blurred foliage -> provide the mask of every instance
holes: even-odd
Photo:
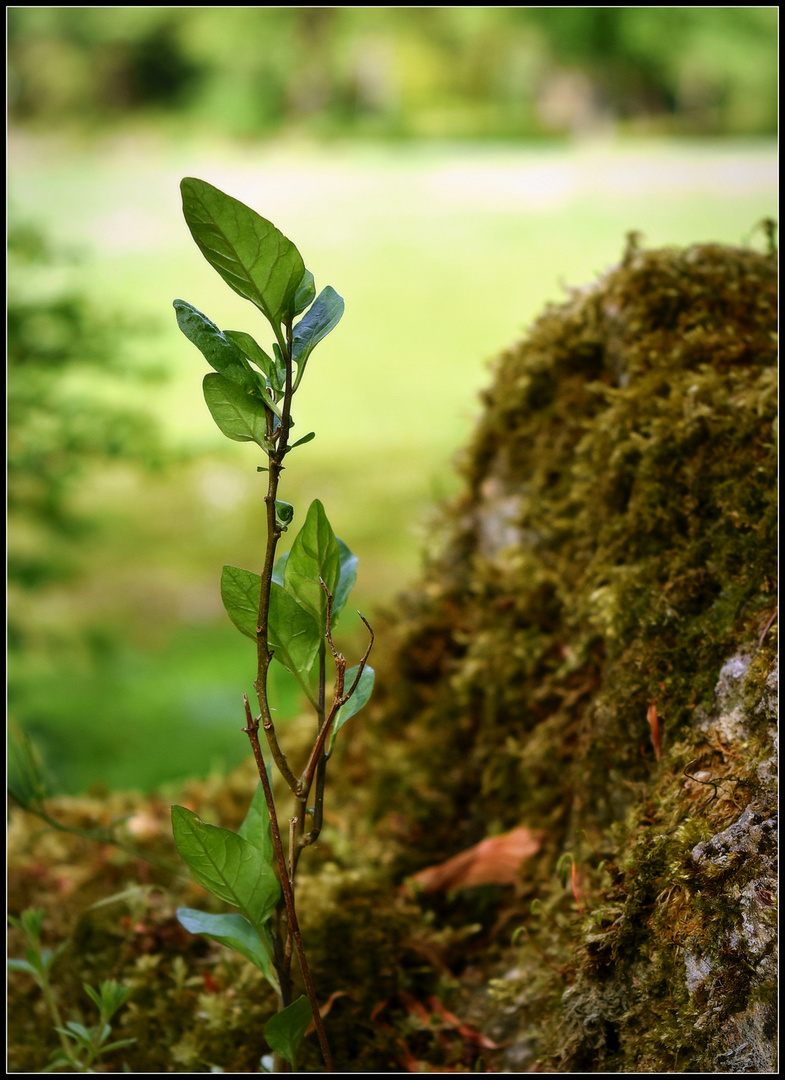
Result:
[[[679,8],[637,7],[248,7],[244,8],[102,7],[12,7],[8,17],[9,99],[11,121],[47,127],[67,121],[100,128],[131,116],[184,117],[232,135],[253,136],[285,130],[315,135],[511,137],[587,132],[620,124],[631,130],[702,134],[774,134],[777,126],[777,9],[772,7]]]
[[[54,252],[40,231],[28,225],[14,225],[8,236],[9,283],[7,322],[8,378],[7,408],[8,494],[8,574],[10,590],[9,644],[12,650],[30,645],[42,629],[34,597],[73,576],[84,561],[84,543],[95,523],[89,507],[79,506],[75,494],[79,482],[98,465],[121,462],[154,469],[161,468],[167,456],[151,419],[122,403],[131,382],[162,377],[158,370],[128,363],[128,343],[145,329],[118,315],[95,310],[83,293],[62,278],[63,269],[71,275],[73,256]]]
[[[38,227],[16,222],[8,234],[7,379],[7,527],[9,712],[19,731],[10,744],[9,785],[27,790],[30,760],[37,759],[54,791],[83,791],[99,777],[108,787],[153,787],[174,778],[230,768],[247,754],[247,742],[236,735],[240,721],[230,724],[252,656],[231,642],[234,633],[222,616],[216,629],[197,595],[195,615],[173,618],[171,594],[189,580],[188,552],[197,563],[210,539],[192,545],[190,538],[203,522],[204,506],[196,494],[191,453],[168,445],[146,405],[166,377],[157,359],[160,349],[160,323],[94,302],[81,278],[82,264],[77,254],[53,246]],[[298,701],[287,680],[278,679],[274,687],[281,712],[289,716]],[[214,586],[216,614],[220,606],[217,579]]]

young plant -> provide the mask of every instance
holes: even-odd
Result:
[[[27,909],[18,919],[9,915],[9,921],[24,933],[28,941],[25,959],[11,958],[7,961],[9,970],[25,972],[33,978],[41,990],[53,1021],[53,1025],[60,1038],[61,1048],[52,1054],[52,1061],[42,1072],[62,1071],[66,1067],[78,1072],[94,1072],[93,1066],[103,1055],[136,1042],[135,1038],[107,1042],[111,1034],[110,1020],[131,994],[130,989],[112,980],[102,982],[97,990],[85,983],[83,988],[99,1010],[99,1023],[89,1028],[74,1020],[63,1022],[56,995],[50,980],[50,971],[68,944],[64,941],[55,951],[42,947],[41,934],[44,911],[36,909]]]
[[[195,879],[239,913],[216,915],[180,908],[177,916],[188,931],[203,934],[237,950],[260,969],[278,994],[279,1011],[265,1026],[265,1038],[276,1055],[294,1069],[305,1030],[313,1019],[327,1070],[333,1067],[298,925],[295,900],[295,873],[302,849],[317,840],[322,826],[326,769],[338,730],[368,701],[375,676],[367,662],[374,634],[361,613],[370,638],[362,659],[350,669],[334,644],[333,631],[356,578],[357,558],[334,533],[320,500],[313,501],[287,555],[277,556],[278,541],[292,524],[295,508],[279,497],[279,483],[286,456],[315,437],[312,431],[291,443],[292,401],[314,349],[342,318],[344,300],[329,286],[316,295],[314,280],[295,245],[253,210],[204,181],[187,177],[181,184],[184,218],[201,253],[231,288],[261,311],[273,335],[267,350],[245,331],[221,330],[193,306],[179,299],[174,302],[179,327],[214,369],[203,380],[204,399],[216,424],[228,439],[256,444],[267,460],[257,471],[267,476],[264,503],[266,538],[260,573],[225,565],[221,580],[221,596],[228,615],[239,631],[255,642],[257,661],[254,685],[259,713],[255,715],[243,694],[247,733],[261,780],[238,834],[203,822],[188,809],[175,805],[172,814],[175,843]],[[315,713],[315,738],[302,770],[293,767],[280,746],[268,692],[268,674],[273,661],[282,664],[297,680]],[[281,837],[271,781],[273,763],[294,798],[286,851]],[[291,965],[293,951],[297,956],[306,995],[293,1000]],[[326,693],[328,659],[335,671],[331,703]],[[271,760],[265,762],[258,735],[261,723]]]

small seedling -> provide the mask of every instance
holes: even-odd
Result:
[[[333,631],[356,578],[357,558],[334,533],[320,500],[313,501],[288,553],[277,557],[278,542],[296,518],[294,507],[277,495],[287,455],[315,438],[312,431],[291,442],[292,402],[314,349],[337,324],[343,313],[344,301],[329,285],[317,295],[313,279],[295,245],[258,213],[202,180],[187,178],[181,182],[184,218],[201,253],[232,289],[259,309],[272,332],[272,343],[265,349],[247,332],[221,329],[183,299],[174,302],[178,325],[214,370],[204,376],[203,391],[208,409],[221,432],[232,441],[255,443],[266,459],[256,470],[267,478],[263,499],[266,539],[259,572],[225,565],[221,580],[221,597],[230,619],[256,646],[257,662],[255,683],[258,716],[244,694],[245,727],[261,779],[245,820],[237,833],[205,823],[183,806],[172,807],[175,844],[195,879],[238,912],[218,915],[182,908],[177,913],[183,926],[237,950],[259,968],[278,994],[279,1010],[265,1027],[265,1038],[276,1055],[294,1069],[306,1027],[313,1020],[327,1070],[332,1070],[331,1058],[299,930],[295,901],[296,868],[303,848],[315,842],[322,827],[326,769],[338,731],[369,700],[375,675],[367,662],[374,634],[362,615],[370,638],[363,657],[350,670],[334,642]],[[268,691],[268,672],[273,661],[282,664],[296,679],[315,713],[315,738],[302,771],[292,767],[279,742]],[[288,850],[284,850],[270,781],[273,764],[285,781],[295,802],[288,832]],[[291,953],[296,951],[306,995],[292,1000]],[[336,674],[331,704],[326,691],[328,658]],[[265,761],[257,733],[262,726],[271,760]]]
[[[42,1072],[62,1071],[64,1067],[79,1072],[94,1072],[93,1067],[104,1055],[135,1042],[135,1038],[107,1042],[111,1035],[110,1020],[131,994],[130,989],[110,980],[102,982],[97,989],[83,983],[85,991],[99,1010],[99,1024],[88,1028],[74,1019],[63,1022],[56,995],[50,980],[50,971],[67,946],[67,940],[54,950],[42,947],[41,936],[44,910],[28,909],[18,918],[9,915],[9,921],[23,932],[29,943],[25,959],[10,958],[7,962],[9,970],[24,972],[33,978],[41,990],[60,1040],[61,1048],[53,1053],[51,1062]]]

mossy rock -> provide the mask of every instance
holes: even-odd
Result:
[[[631,240],[620,266],[543,314],[526,337],[497,360],[477,428],[460,464],[464,488],[435,524],[426,571],[377,629],[375,698],[342,735],[330,773],[327,821],[318,845],[298,867],[301,924],[335,1060],[340,1071],[771,1071],[774,1060],[774,725],[776,713],[776,255],[714,245],[644,252]],[[134,990],[112,1036],[139,1040],[108,1063],[139,1072],[255,1071],[264,1048],[262,1029],[274,1006],[269,989],[249,963],[183,931],[173,916],[177,905],[211,907],[210,897],[160,863],[173,862],[168,801],[184,802],[206,820],[237,828],[256,782],[251,761],[226,779],[193,784],[174,801],[111,795],[48,802],[50,814],[85,830],[120,823],[121,836],[159,861],[152,866],[120,849],[42,827],[40,820],[14,810],[9,835],[11,912],[42,906],[47,945],[71,939],[68,961],[53,973],[57,991],[85,1022],[95,1022],[80,983],[114,977]],[[406,878],[490,837],[523,827],[539,839],[513,885],[487,882],[447,893],[406,890]],[[40,1071],[57,1044],[39,994],[27,976],[13,975],[9,1008],[10,1071]],[[320,1071],[318,1048],[309,1036],[302,1068]],[[16,930],[11,930],[11,954],[22,955]]]
[[[510,952],[497,973],[495,1017],[515,1015],[518,1026],[507,1068],[526,1061],[554,1071],[764,1071],[773,1063],[772,856],[770,840],[748,840],[711,876],[712,862],[696,855],[714,834],[754,819],[757,829],[773,817],[771,686],[776,663],[777,486],[776,481],[777,291],[775,255],[717,245],[643,251],[632,236],[622,263],[596,283],[545,311],[525,339],[499,357],[477,428],[461,464],[465,489],[442,515],[439,552],[395,615],[393,661],[381,671],[375,723],[367,737],[380,764],[374,787],[378,827],[398,843],[400,872],[408,873],[495,833],[521,826],[545,830],[542,854],[522,875],[522,891],[538,903],[516,922],[528,943]],[[739,669],[740,702],[735,714],[722,704],[727,672]],[[576,868],[573,896],[555,871],[566,852]]]

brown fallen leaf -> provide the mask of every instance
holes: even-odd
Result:
[[[661,750],[660,739],[660,730],[658,713],[655,700],[649,704],[647,715],[647,719],[652,733],[652,742],[656,759],[659,763]]]
[[[327,1016],[331,1009],[336,999],[345,996],[349,997],[353,1002],[355,999],[349,992],[339,990],[332,993],[325,1004],[319,1007],[320,1016],[323,1018]],[[312,1019],[306,1030],[306,1035],[310,1034],[316,1029]]]
[[[411,880],[425,892],[448,891],[485,884],[512,885],[518,880],[520,868],[524,860],[539,851],[543,836],[541,832],[523,827],[518,827],[505,834],[489,838],[441,863],[424,869],[412,876]]]
[[[448,1010],[438,998],[432,996],[427,1000],[434,1014],[439,1016],[445,1025],[455,1029],[460,1036],[468,1043],[488,1049],[500,1049],[503,1044],[496,1043],[478,1030],[463,1022],[454,1014]]]

